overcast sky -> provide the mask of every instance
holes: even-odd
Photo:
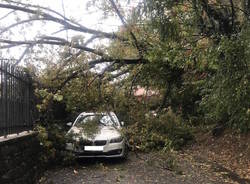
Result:
[[[65,14],[67,18],[72,18],[86,27],[94,29],[101,30],[107,32],[116,32],[121,24],[120,19],[116,16],[110,16],[109,15],[107,19],[103,19],[103,14],[98,7],[99,6],[94,7],[92,6],[87,9],[87,4],[90,0],[29,0],[28,2],[32,4],[36,4],[40,5],[44,7],[48,7],[61,13],[61,14]],[[15,27],[10,30],[12,32],[11,39],[14,40],[22,40],[24,39],[29,40],[33,39],[38,33],[41,35],[50,35],[54,32],[58,31],[63,27],[55,23],[47,22],[46,24],[42,24],[38,22],[34,22],[33,25],[28,25],[28,24]],[[138,3],[138,0],[131,0],[130,6],[127,3],[128,0],[120,0],[119,2],[124,10],[129,11]],[[73,36],[81,34],[87,39],[90,35],[71,31],[67,32],[67,34],[65,31],[52,36],[64,37],[65,38],[68,34],[69,39]],[[7,18],[0,22],[0,27],[5,27],[18,21],[14,15]],[[18,58],[21,54],[25,47],[20,47],[12,50],[11,54],[14,58]],[[27,14],[18,12],[18,17],[21,19],[28,19]],[[11,10],[0,9],[0,18],[9,12]],[[2,38],[9,37],[10,35],[8,31],[3,35],[1,35]],[[7,56],[6,53],[2,55]],[[64,6],[64,11],[62,10]]]

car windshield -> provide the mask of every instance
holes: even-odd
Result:
[[[79,127],[80,126],[87,123],[87,122],[91,122],[100,124],[106,126],[118,126],[118,123],[115,118],[114,118],[109,115],[100,115],[94,114],[96,115],[90,115],[82,116],[78,117],[75,123],[75,126]]]

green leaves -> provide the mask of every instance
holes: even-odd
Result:
[[[83,132],[87,137],[91,137],[89,138],[94,139],[96,135],[100,132],[99,119],[100,118],[96,117],[90,120],[90,118],[88,121],[83,123],[79,123],[78,128],[80,128],[80,134],[79,132],[80,138]]]
[[[128,127],[126,132],[130,142],[134,146],[135,146],[144,151],[153,150],[162,150],[166,151],[172,149],[172,148],[179,149],[189,142],[193,140],[193,136],[191,133],[189,128],[183,122],[181,117],[177,115],[170,109],[168,109],[167,112],[163,112],[155,117],[149,112],[145,115],[139,117],[141,118],[136,120],[139,121]],[[144,113],[143,111],[136,113]]]
[[[250,43],[250,40],[244,39],[244,34],[238,37],[228,38],[223,38],[217,47],[218,49],[213,52],[218,52],[217,72],[213,77],[208,80],[204,86],[207,90],[206,97],[202,101],[201,106],[203,109],[207,118],[211,121],[226,123],[230,126],[241,131],[247,132],[246,131],[250,130],[250,121],[249,116],[246,112],[250,105],[250,98],[249,75],[250,71],[249,64],[249,54],[246,49]]]
[[[53,100],[58,101],[59,102],[63,100],[63,95],[56,94],[53,96]]]
[[[62,96],[61,91],[57,91],[57,93],[53,94],[52,92],[48,92],[48,89],[36,89],[35,92],[36,95],[40,101],[41,102],[36,105],[36,106],[39,112],[42,112],[49,111],[53,102],[54,101],[58,102],[62,102],[63,100],[63,94]]]

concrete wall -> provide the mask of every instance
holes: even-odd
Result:
[[[15,136],[11,138],[5,139],[1,138],[0,141],[0,184],[5,184],[9,183],[14,184],[33,184],[38,179],[41,168],[39,163],[40,153],[41,148],[39,142],[36,138],[37,134],[33,132],[34,133],[27,133],[23,135]]]

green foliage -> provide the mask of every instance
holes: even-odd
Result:
[[[127,132],[129,139],[130,144],[134,145],[141,150],[145,150],[145,151],[154,149],[159,150],[164,150],[166,151],[172,148],[179,149],[186,145],[189,141],[193,140],[193,136],[190,131],[188,127],[183,123],[181,118],[173,113],[170,108],[167,112],[159,114],[160,115],[155,116],[151,113],[144,114],[144,117],[140,116],[136,123],[128,127]]]
[[[66,86],[63,90],[64,96],[65,94],[65,99],[67,106],[67,110],[73,113],[77,113],[86,111],[90,111],[96,109],[100,104],[100,99],[99,92],[98,81],[94,82],[92,85],[88,86],[88,80],[81,78],[77,78],[73,80],[72,80],[70,84]]]
[[[52,166],[54,164],[65,164],[72,163],[74,160],[73,156],[69,153],[65,151],[65,143],[66,141],[65,136],[65,132],[57,125],[53,123],[53,124],[46,128],[42,126],[39,125],[35,128],[38,133],[38,139],[40,142],[41,147],[42,145],[41,161],[43,164]]]
[[[177,3],[174,1],[151,1],[145,0],[144,6],[138,11],[140,15],[144,14],[147,18],[147,31],[155,34],[155,38],[150,40],[151,46],[147,51],[146,56],[149,62],[142,67],[142,71],[138,81],[139,84],[145,85],[149,84],[158,88],[163,96],[163,107],[171,106],[174,112],[181,115],[184,119],[194,125],[205,122],[226,124],[244,132],[249,131],[250,122],[249,117],[250,98],[249,95],[249,46],[250,42],[249,35],[249,22],[247,16],[244,11],[249,12],[243,4],[239,4],[242,9],[231,9],[231,5],[221,1],[211,4],[206,1],[182,1]]]
[[[78,125],[78,129],[79,128],[81,129],[80,134],[81,136],[81,133],[85,133],[83,134],[86,135],[86,136],[91,138],[94,139],[96,135],[100,132],[99,119],[98,117],[93,118],[95,119],[89,120],[88,121]]]
[[[227,38],[222,39],[219,45],[216,49],[218,54],[217,69],[218,67],[217,73],[209,79],[205,85],[202,103],[201,106],[204,110],[209,121],[214,121],[223,123],[227,122],[231,127],[238,129],[244,132],[250,130],[250,116],[249,112],[250,102],[250,89],[249,84],[250,70],[249,53],[248,49],[250,42],[249,38],[246,38],[244,34],[242,37],[229,39]]]
[[[36,89],[35,92],[37,99],[37,104],[36,106],[39,113],[39,123],[46,128],[53,123],[58,124],[59,122],[62,123],[66,123],[60,121],[63,120],[65,121],[65,117],[66,119],[67,115],[64,98],[61,91],[59,90],[56,92],[51,92],[47,89]]]

